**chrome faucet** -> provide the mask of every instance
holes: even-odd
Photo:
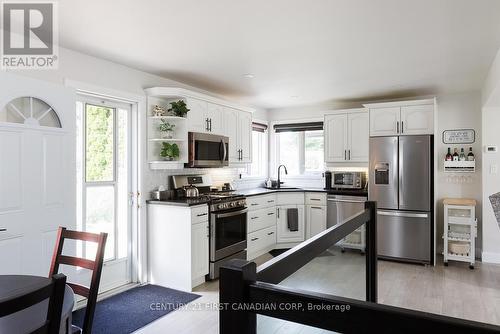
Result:
[[[281,185],[283,182],[280,181],[280,168],[283,167],[286,175],[288,174],[287,169],[285,165],[279,165],[278,168],[278,175],[277,184],[277,188],[280,189]]]

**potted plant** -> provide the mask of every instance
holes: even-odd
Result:
[[[162,118],[161,120],[161,124],[159,126],[159,130],[161,134],[161,138],[165,139],[169,139],[173,138],[173,133],[175,126],[175,124],[170,124],[167,120]]]
[[[168,112],[172,112],[175,115],[179,117],[185,117],[185,116],[190,109],[188,109],[186,104],[185,101],[181,100],[178,101],[170,102],[171,107],[168,110]]]
[[[167,161],[172,161],[179,157],[180,153],[179,146],[175,143],[172,144],[167,142],[163,142],[162,144],[162,148],[159,155]]]

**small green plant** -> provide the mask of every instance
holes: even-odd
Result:
[[[162,143],[162,148],[160,154],[160,156],[166,159],[167,160],[174,160],[174,159],[179,157],[180,153],[180,151],[178,145],[174,143],[172,144],[165,142]]]
[[[172,138],[174,129],[175,128],[175,124],[170,124],[167,120],[162,118],[161,121],[161,123],[158,128],[162,135],[162,138],[168,139]]]
[[[172,112],[177,116],[181,117],[185,117],[185,116],[190,110],[187,106],[185,102],[186,101],[180,100],[179,101],[175,101],[170,103],[171,107],[167,110],[170,112]]]

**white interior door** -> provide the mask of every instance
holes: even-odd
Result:
[[[0,90],[0,274],[28,274],[44,276],[48,274],[58,226],[65,226],[71,229],[75,229],[75,159],[74,155],[75,143],[74,91],[65,87],[5,73],[0,76],[0,86],[10,88]]]
[[[79,230],[97,233],[102,232],[108,233],[107,243],[105,248],[104,263],[100,287],[100,293],[126,284],[131,282],[131,270],[132,266],[131,255],[132,238],[131,234],[132,200],[132,153],[131,130],[132,108],[130,104],[86,96],[80,96],[76,104],[77,109],[77,226]],[[77,247],[80,254],[90,259],[94,257],[96,249],[93,244],[88,243]]]

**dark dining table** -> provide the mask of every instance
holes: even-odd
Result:
[[[0,318],[0,333],[28,333],[40,326],[45,322],[47,314],[48,304],[48,298],[47,300],[8,316]],[[23,293],[28,293],[44,286],[50,283],[51,279],[46,277],[26,275],[0,275],[0,303],[7,301]],[[61,321],[60,334],[67,334],[71,332],[72,311],[74,306],[74,294],[72,289],[66,284]]]

